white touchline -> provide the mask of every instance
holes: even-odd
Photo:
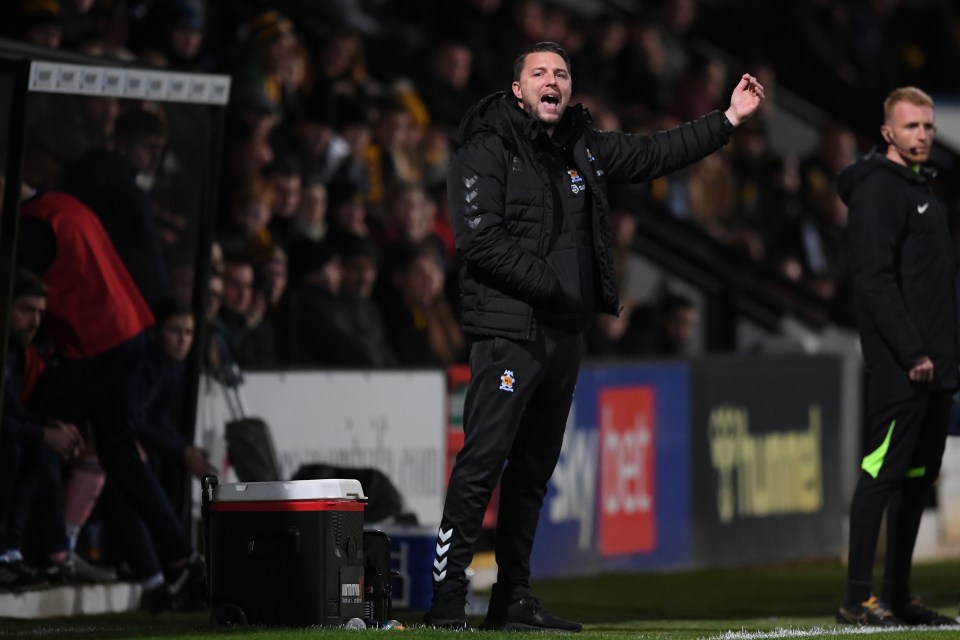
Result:
[[[798,638],[822,636],[826,635],[835,636],[845,636],[881,634],[906,631],[909,627],[893,627],[885,628],[864,626],[862,627],[795,629],[785,628],[779,628],[769,631],[728,631],[720,635],[706,636],[697,640],[760,640],[786,638]],[[960,626],[959,621],[957,626],[935,627],[924,627],[922,631],[927,632],[947,631],[955,634]]]

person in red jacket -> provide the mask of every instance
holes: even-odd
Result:
[[[45,328],[52,342],[55,359],[40,378],[30,401],[32,411],[51,419],[82,425],[89,423],[109,488],[134,510],[135,518],[122,519],[131,527],[117,537],[120,544],[132,546],[128,557],[143,586],[141,607],[153,611],[200,607],[205,599],[204,560],[194,550],[159,481],[138,451],[135,428],[142,406],[141,372],[145,351],[145,331],[155,320],[95,214],[76,198],[60,192],[24,192],[21,208],[18,262],[42,278],[49,291]],[[62,539],[47,541],[47,548],[66,548],[57,527],[45,527],[48,534]],[[43,499],[62,502],[62,489],[55,487]],[[146,535],[152,544],[139,543]],[[49,462],[56,468],[59,460]]]

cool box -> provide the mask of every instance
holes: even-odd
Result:
[[[209,597],[212,622],[216,624],[251,624],[271,626],[340,626],[352,617],[364,618],[363,492],[358,480],[328,479],[270,482],[216,484],[216,477],[209,476],[204,479],[203,501]]]

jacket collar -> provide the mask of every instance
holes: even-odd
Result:
[[[515,108],[510,110],[514,125],[519,134],[525,139],[535,142],[542,137],[548,139],[556,147],[560,148],[569,146],[577,139],[581,137],[586,126],[592,122],[588,111],[579,103],[568,106],[562,118],[555,128],[552,137],[547,135],[546,129],[541,122],[531,117],[524,111],[513,103]]]

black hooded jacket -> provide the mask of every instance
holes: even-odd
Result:
[[[873,152],[844,170],[838,178],[839,195],[849,208],[848,234],[858,327],[868,378],[868,401],[871,409],[877,409],[930,391],[955,388],[958,384],[957,329],[955,290],[956,264],[946,215],[929,187],[930,170],[915,171],[891,161],[879,152]],[[929,383],[913,383],[907,373],[925,355],[934,363],[934,380]]]
[[[601,132],[589,127],[589,113],[578,104],[569,107],[550,138],[541,124],[520,109],[514,96],[500,91],[479,101],[464,117],[459,134],[462,143],[452,159],[448,177],[448,199],[461,267],[461,321],[465,333],[525,340],[532,339],[538,317],[579,318],[582,329],[588,327],[593,310],[613,314],[619,311],[618,288],[614,271],[606,183],[647,181],[691,164],[725,145],[734,127],[719,110],[699,119],[650,137],[616,132]],[[565,290],[562,281],[550,265],[555,253],[571,249],[559,242],[554,230],[555,194],[568,192],[574,184],[589,190],[589,228],[593,247],[595,280],[587,290],[594,292],[595,300],[585,301]],[[544,155],[556,151],[550,146],[560,147],[572,165],[570,174],[546,169]]]

